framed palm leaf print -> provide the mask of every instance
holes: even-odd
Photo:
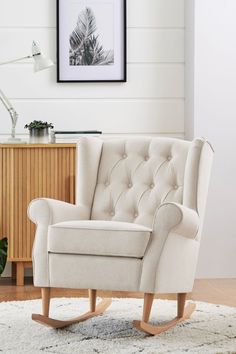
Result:
[[[57,0],[57,82],[126,82],[126,0]]]

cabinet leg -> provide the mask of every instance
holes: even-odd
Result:
[[[14,279],[16,279],[16,262],[12,262],[12,273],[11,271],[12,279],[16,280]]]
[[[17,262],[16,265],[16,285],[19,286],[23,286],[24,284],[24,263],[22,262]]]

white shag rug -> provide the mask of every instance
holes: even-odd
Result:
[[[60,330],[51,329],[40,325],[31,320],[31,313],[40,313],[41,307],[40,300],[9,302],[0,303],[0,352],[16,354],[21,353],[46,353],[113,354],[131,354],[146,353],[150,354],[169,353],[236,353],[236,308],[197,302],[197,309],[189,320],[157,336],[149,336],[133,328],[132,321],[141,318],[142,310],[142,299],[113,299],[112,304],[103,315],[85,321]],[[59,319],[73,317],[88,310],[88,299],[63,298],[51,300],[51,316]],[[157,320],[167,321],[173,318],[176,312],[176,301],[155,300],[150,320],[157,325]]]

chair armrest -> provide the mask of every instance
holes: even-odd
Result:
[[[46,198],[39,198],[34,200],[29,204],[28,211],[28,216],[37,226],[32,254],[34,277],[34,285],[41,287],[46,287],[50,286],[49,273],[48,253],[47,249],[48,235],[48,226],[55,223],[60,222],[66,221],[73,220],[89,219],[90,214],[90,210],[86,207],[81,205],[75,205],[60,201],[52,199]]]
[[[63,221],[88,219],[90,212],[88,208],[82,205],[78,205],[70,204],[62,201],[46,198],[39,198],[31,201],[28,207],[28,216],[32,222],[38,225],[40,224],[46,226],[59,222],[63,222]]]
[[[161,255],[169,235],[173,235],[176,239],[180,237],[187,242],[187,241],[196,243],[195,238],[197,235],[200,222],[197,212],[180,204],[169,202],[161,205],[157,210],[155,215],[153,224],[151,238],[143,259],[143,267],[140,287],[140,291],[147,292],[155,292],[158,290],[156,286],[156,276]],[[174,262],[174,255],[173,253],[171,261]]]
[[[159,211],[161,208],[165,208],[166,218],[167,216],[168,221],[166,225],[169,229],[170,232],[189,238],[194,239],[197,235],[199,227],[200,222],[198,213],[194,210],[184,206],[178,203],[170,202],[169,203],[165,203],[160,206]],[[159,213],[157,211],[154,222],[154,225],[160,221],[158,217]]]

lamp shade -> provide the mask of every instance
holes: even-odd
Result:
[[[54,65],[54,64],[51,59],[43,55],[38,45],[33,41],[32,46],[32,56],[34,60],[34,71],[37,72],[48,68]]]

